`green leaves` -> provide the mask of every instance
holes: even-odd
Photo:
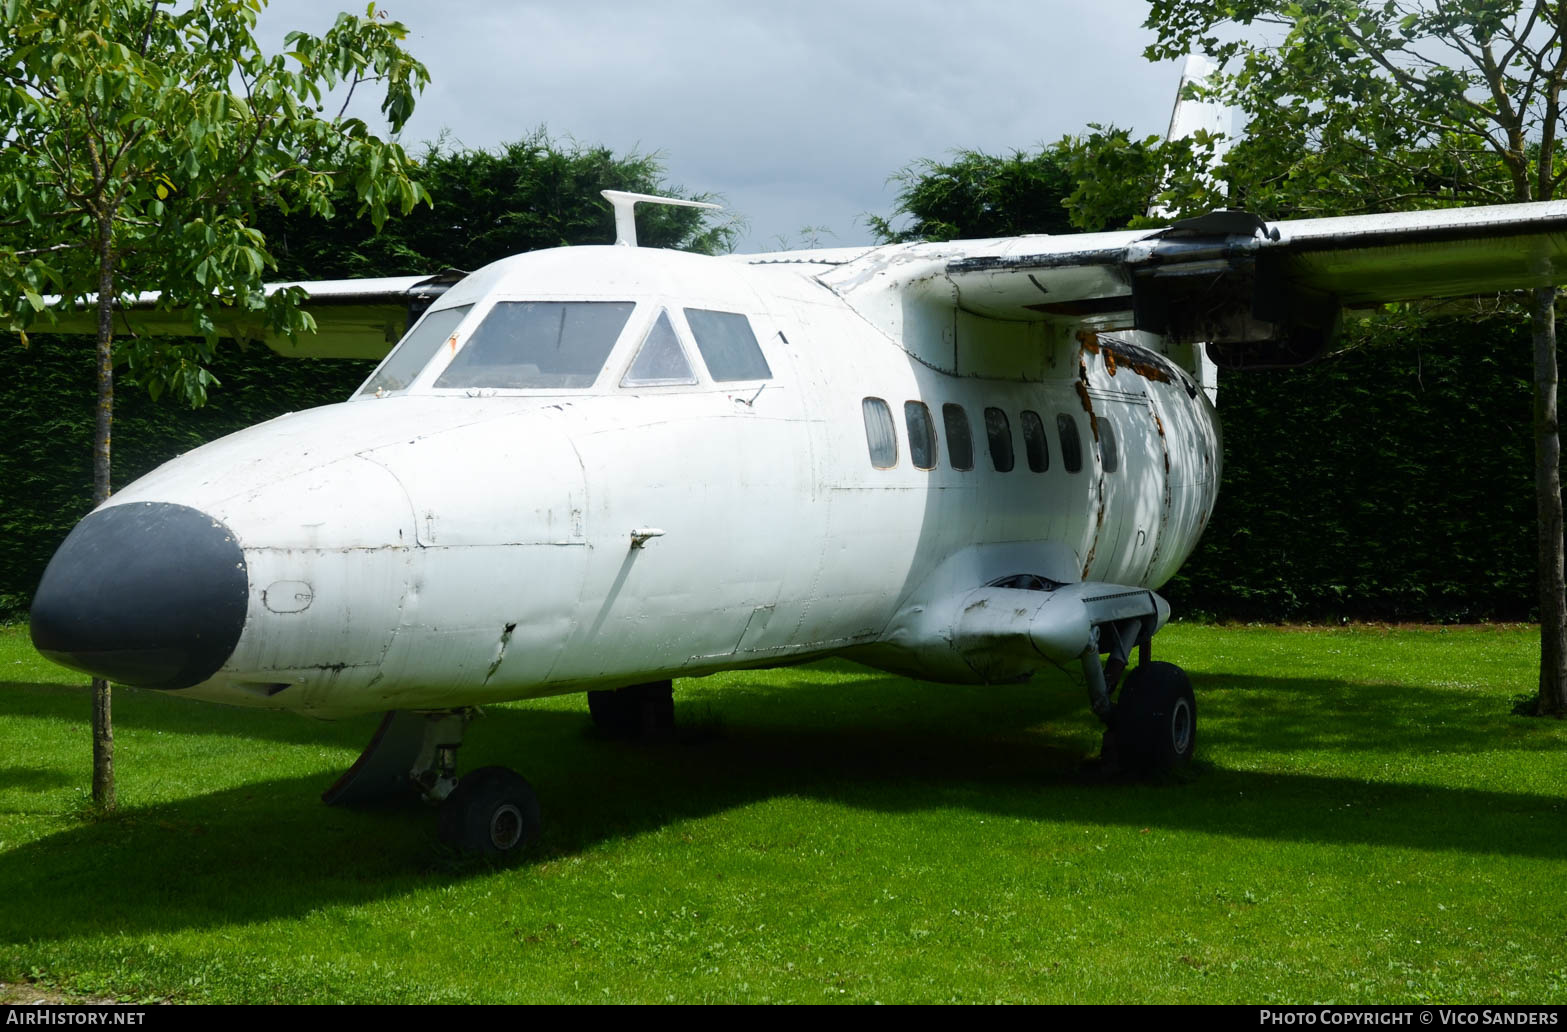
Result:
[[[1078,228],[1103,228],[1099,225],[1084,227],[1075,221],[1070,197],[1097,184],[1085,184],[1080,177],[1071,140],[1065,140],[1034,153],[1016,151],[1009,155],[991,155],[976,151],[959,151],[947,163],[923,158],[892,176],[902,186],[891,218],[870,217],[871,229],[884,241],[972,239],[1038,233],[1069,233]],[[1141,212],[1146,203],[1146,191],[1137,183],[1114,180],[1098,184],[1100,191],[1094,198],[1094,218],[1117,227]],[[908,220],[900,227],[893,224],[899,219]]]
[[[559,144],[541,131],[492,151],[430,148],[416,157],[384,154],[387,169],[398,159],[418,175],[379,178],[387,184],[385,202],[389,211],[412,208],[408,214],[377,227],[372,212],[360,205],[353,185],[338,178],[320,199],[350,216],[326,223],[312,208],[267,208],[256,216],[280,263],[280,277],[305,279],[424,273],[443,268],[474,269],[517,252],[571,244],[604,244],[614,240],[613,216],[599,191],[608,188],[668,195],[690,196],[665,181],[658,160],[649,155],[617,155],[605,147]],[[717,253],[731,249],[735,234],[734,222],[693,208],[643,206],[638,209],[639,238],[644,245]]]
[[[1148,23],[1160,37],[1150,54],[1164,59],[1199,50],[1228,62],[1218,95],[1242,109],[1250,122],[1246,137],[1229,155],[1227,173],[1235,184],[1235,200],[1263,214],[1328,214],[1548,198],[1555,190],[1556,141],[1562,132],[1560,100],[1563,55],[1553,28],[1554,7],[1515,0],[1452,0],[1436,5],[1413,5],[1382,0],[1154,0]]]
[[[276,266],[263,238],[246,224],[258,209],[329,211],[342,185],[378,224],[429,200],[400,146],[377,137],[360,121],[324,117],[315,110],[333,85],[378,89],[400,129],[429,77],[425,69],[399,46],[407,31],[372,7],[361,17],[342,15],[325,35],[290,34],[294,58],[263,53],[253,35],[258,1],[171,5],[142,0],[2,0],[5,35],[0,41],[0,123],[8,127],[7,147],[0,151],[0,321],[20,329],[44,317],[44,284],[78,303],[93,296],[107,271],[116,294],[161,291],[169,303],[189,304],[195,331],[212,335],[215,311],[257,305],[264,276]],[[190,400],[204,398],[203,354],[159,358],[145,348],[133,350],[137,381]],[[277,312],[278,326],[297,326],[302,322]]]

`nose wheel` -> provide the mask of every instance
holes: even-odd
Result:
[[[498,765],[477,769],[462,777],[455,788],[439,805],[438,821],[440,837],[446,843],[466,853],[496,858],[515,854],[537,840],[541,827],[538,800],[530,784],[514,771]]]
[[[518,854],[540,837],[540,813],[537,797],[528,782],[516,772],[501,766],[483,767],[457,778],[455,757],[473,710],[432,712],[395,711],[386,715],[364,752],[349,771],[322,796],[328,805],[367,806],[416,795],[438,806],[438,828],[441,840],[464,853],[500,859]]]

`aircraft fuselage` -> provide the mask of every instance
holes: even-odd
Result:
[[[1215,410],[1190,371],[1154,350],[1103,335],[904,307],[893,319],[823,280],[831,262],[748,262],[626,248],[579,248],[517,256],[478,272],[441,297],[430,313],[472,306],[409,385],[282,417],[195,449],[126,487],[82,525],[123,508],[90,546],[63,545],[39,594],[48,612],[56,565],[97,569],[99,588],[175,637],[181,609],[157,619],[161,587],[115,577],[114,546],[225,568],[206,594],[182,604],[217,615],[203,645],[221,651],[228,619],[238,636],[215,671],[140,645],[131,631],[103,648],[39,647],[70,665],[215,701],[334,716],[395,709],[444,709],[841,655],[943,681],[987,681],[992,669],[952,650],[955,600],[972,587],[1015,575],[1158,588],[1193,550],[1216,500],[1220,454]],[[607,301],[631,310],[589,386],[526,389],[436,386],[494,304]],[[717,380],[691,329],[702,312],[744,316],[769,373]],[[647,339],[672,329],[695,382],[624,384]],[[212,534],[212,559],[142,523],[158,515]],[[182,584],[206,576],[195,565],[177,575]]]

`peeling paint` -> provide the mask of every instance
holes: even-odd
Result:
[[[1096,446],[1099,441],[1098,419],[1094,411],[1088,385],[1089,376],[1086,363],[1080,360],[1078,380],[1074,382],[1074,387],[1079,397],[1083,410],[1088,414],[1092,436]]]
[[[484,679],[484,683],[488,683],[500,667],[503,661],[512,636],[517,626],[515,622],[505,624],[500,638],[497,652],[493,660],[490,664]]]

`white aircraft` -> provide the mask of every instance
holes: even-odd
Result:
[[[391,353],[347,402],[284,416],[195,449],[129,485],[79,523],[51,560],[32,604],[32,641],[49,659],[101,678],[211,701],[332,717],[387,712],[365,754],[324,798],[350,804],[413,788],[439,803],[443,836],[469,851],[509,854],[538,834],[538,804],[525,779],[499,766],[456,776],[455,754],[473,706],[586,690],[596,723],[627,733],[671,724],[671,679],[839,656],[926,680],[978,684],[1022,681],[1047,666],[1081,669],[1108,751],[1133,769],[1177,767],[1194,753],[1197,706],[1186,674],[1149,656],[1170,609],[1156,592],[1194,549],[1217,500],[1222,449],[1214,406],[1218,367],[1298,364],[1319,355],[1345,308],[1567,282],[1567,202],[1262,224],[1251,214],[1224,210],[1155,230],[710,257],[634,246],[633,195],[613,194],[620,245],[555,249],[513,256],[468,275],[304,284],[320,331],[312,338],[267,341],[285,354],[367,357]],[[182,332],[185,323],[145,298],[124,311],[137,333]]]

